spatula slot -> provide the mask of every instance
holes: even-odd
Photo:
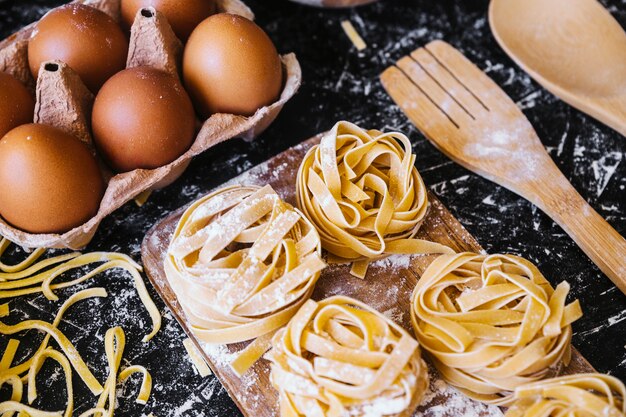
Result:
[[[420,52],[423,50],[430,54],[426,49],[421,48],[410,55],[408,57],[414,61],[423,71],[439,88],[442,91],[450,98],[469,116],[474,120],[477,120],[472,113],[448,90],[436,76],[438,72],[432,73],[423,65],[419,61],[415,54]],[[466,87],[459,82],[460,85],[473,95]],[[445,71],[448,69],[444,67]]]
[[[482,107],[485,111],[491,111],[484,101],[475,93],[469,88],[467,84],[462,81],[450,68],[451,67],[442,62],[429,48],[429,44],[423,48],[419,48],[427,52],[441,68],[445,70],[457,83],[463,87],[465,91],[471,95]]]
[[[437,41],[416,50],[396,62],[395,67],[400,73],[394,76],[398,81],[404,84],[411,83],[410,89],[416,91],[428,101],[428,106],[432,105],[433,109],[425,110],[423,101],[420,107],[431,117],[437,118],[440,113],[459,130],[468,127],[491,112],[486,100],[481,99],[477,91],[484,91],[483,85],[472,84],[472,74],[456,73],[452,69],[459,67],[459,57],[450,52],[450,47],[443,47],[442,43]]]
[[[459,123],[449,114],[421,87],[419,83],[415,81],[413,77],[408,73],[408,70],[399,65],[395,65],[395,68],[401,72],[404,77],[409,82],[420,91],[423,96],[444,116],[458,129],[460,128]]]

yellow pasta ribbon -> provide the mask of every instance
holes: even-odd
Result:
[[[64,417],[60,412],[51,412],[38,410],[27,405],[20,403],[16,401],[5,401],[0,404],[0,414],[18,412],[20,417]]]
[[[0,379],[0,389],[4,385],[10,385],[12,390],[11,401],[20,401],[22,397],[23,393],[23,384],[21,380],[18,376],[14,375],[3,375]]]
[[[74,368],[84,382],[94,395],[100,394],[103,388],[91,372],[73,345],[66,336],[57,329],[48,323],[38,320],[27,320],[12,326],[0,323],[0,334],[14,334],[26,330],[36,329],[44,332],[51,336],[59,345],[67,356],[71,358]]]
[[[17,272],[23,270],[31,265],[44,254],[46,250],[43,248],[38,248],[31,252],[26,259],[19,263],[14,265],[8,265],[0,261],[0,271],[8,273]],[[6,250],[11,244],[9,240],[3,237],[0,240],[0,259]]]
[[[115,406],[115,387],[118,380],[123,381],[135,373],[142,373],[143,379],[136,402],[144,404],[149,400],[152,384],[151,376],[143,366],[134,365],[118,372],[125,342],[124,334],[121,328],[110,329],[105,338],[105,348],[109,364],[110,374],[104,387],[95,378],[70,341],[57,328],[66,310],[78,301],[93,297],[107,297],[106,291],[102,288],[91,288],[74,293],[61,306],[52,324],[37,320],[28,320],[11,326],[0,322],[0,334],[14,334],[24,330],[35,329],[45,332],[46,336],[35,353],[21,364],[11,366],[19,344],[18,340],[11,338],[0,360],[0,384],[10,384],[13,390],[11,400],[0,403],[0,416],[11,417],[18,411],[18,417],[35,417],[62,416],[59,412],[42,411],[20,403],[24,382],[28,382],[28,400],[31,404],[37,397],[36,376],[47,357],[60,364],[65,374],[68,399],[64,417],[71,417],[73,410],[72,366],[95,395],[100,394],[98,406],[80,415],[112,417]],[[131,274],[142,302],[150,314],[153,324],[151,332],[143,338],[146,342],[158,332],[161,324],[161,316],[148,293],[140,273],[141,267],[128,256],[115,253],[91,253],[87,254],[73,253],[53,257],[34,263],[45,253],[45,249],[38,249],[17,265],[6,265],[0,261],[0,299],[41,292],[50,300],[58,300],[53,290],[72,286],[83,282],[107,270],[114,268],[124,269]],[[52,283],[66,272],[97,262],[103,263],[85,274],[68,282]],[[47,346],[52,336],[67,356]],[[0,317],[9,316],[9,304],[0,304]],[[0,242],[0,257],[5,252],[10,242],[4,238]]]
[[[352,263],[351,274],[364,278],[369,262],[392,254],[411,254],[454,253],[451,249],[441,244],[414,238],[428,212],[427,188],[414,165],[416,156],[412,153],[410,140],[401,133],[385,133],[375,130],[364,130],[351,123],[343,121],[337,123],[328,133],[323,136],[320,143],[309,150],[301,163],[297,177],[297,205],[319,232],[323,248],[329,253],[329,263]]]
[[[108,330],[105,335],[105,351],[109,370],[109,374],[106,381],[95,408],[85,412],[80,416],[87,416],[92,415],[98,417],[112,417],[115,409],[116,399],[116,387],[118,380],[124,380],[134,373],[138,372],[143,374],[143,380],[137,400],[141,404],[146,404],[150,395],[152,384],[152,380],[150,374],[144,367],[136,365],[127,368],[120,373],[119,369],[125,346],[125,333],[121,327],[115,327]]]
[[[525,259],[511,255],[482,255],[471,253],[440,256],[427,268],[418,282],[412,296],[411,319],[417,338],[428,353],[444,379],[470,397],[488,403],[500,405],[511,404],[511,391],[523,385],[546,377],[552,368],[561,363],[567,364],[570,360],[572,331],[571,323],[583,315],[578,301],[565,305],[569,287],[565,281],[554,289],[535,266]]]
[[[86,281],[99,274],[110,269],[119,268],[128,272],[132,277],[141,301],[151,317],[152,323],[152,331],[144,337],[144,342],[149,340],[159,331],[161,324],[161,316],[150,296],[140,275],[141,267],[128,256],[118,253],[94,252],[89,254],[72,253],[42,260],[36,264],[32,265],[24,261],[22,269],[11,272],[0,273],[0,299],[27,295],[41,292],[50,300],[59,300],[53,290],[70,287]],[[70,271],[98,262],[104,262],[87,273],[67,282],[53,283],[57,278]]]
[[[60,364],[64,372],[66,380],[67,400],[67,406],[63,417],[71,417],[73,412],[73,396],[72,373],[72,368],[69,360],[61,353],[51,348],[48,348],[43,351],[36,354],[33,358],[33,362],[28,373],[28,401],[30,405],[37,398],[36,383],[36,376],[46,358],[51,358]]]
[[[5,370],[9,369],[13,360],[20,342],[16,339],[10,339],[0,361],[0,376],[6,375]]]
[[[56,330],[68,308],[78,302],[89,298],[98,297],[106,297],[107,294],[104,288],[92,288],[77,292],[68,298],[61,306],[53,322],[49,327]],[[13,355],[11,357],[6,363],[7,367],[0,366],[0,376],[8,374],[12,374],[21,375],[27,372],[31,367],[35,357],[45,351],[52,336],[49,332],[44,338],[34,355],[29,359],[18,365],[11,367]],[[5,356],[10,349],[8,347],[6,351],[5,349]],[[5,361],[3,356],[2,365]],[[24,376],[25,381],[27,376]]]
[[[201,355],[199,349],[189,337],[182,341],[184,346],[189,356],[191,361],[195,367],[201,377],[205,377],[212,374],[212,372],[208,365],[206,361]]]
[[[218,190],[192,204],[182,216],[172,238],[165,262],[165,272],[195,336],[204,342],[225,344],[246,341],[268,334],[285,325],[303,303],[309,298],[325,264],[321,258],[321,244],[316,230],[300,212],[281,200],[271,187],[232,186]],[[243,351],[233,364],[234,370],[241,375],[269,348],[269,343],[261,343],[266,337]]]
[[[406,331],[383,315],[365,304],[345,296],[334,296],[319,302],[310,300],[305,303],[285,328],[279,329],[272,341],[272,348],[266,356],[272,362],[270,380],[279,393],[280,412],[282,417],[338,417],[348,415],[394,415],[412,412],[420,401],[428,384],[428,376],[425,363],[421,359],[419,344]]]
[[[138,373],[143,374],[142,382],[136,401],[139,404],[145,405],[149,399],[151,393],[152,385],[152,378],[150,374],[145,367],[138,365],[133,365],[126,368],[120,372],[119,377],[119,381],[124,381],[132,375]]]
[[[32,403],[37,397],[36,384],[36,377],[46,358],[51,358],[60,364],[65,374],[67,394],[67,406],[63,417],[70,417],[73,412],[73,402],[72,365],[94,394],[99,393],[102,388],[71,343],[57,328],[66,310],[74,304],[79,301],[94,297],[106,297],[106,291],[102,288],[90,288],[74,294],[63,303],[52,324],[34,320],[25,321],[14,326],[7,326],[0,322],[0,334],[13,334],[23,330],[36,329],[47,333],[39,348],[30,358],[18,365],[11,367],[19,341],[14,339],[10,340],[0,362],[0,386],[5,381],[12,384],[13,388],[12,401],[16,403],[2,417],[11,417],[14,412],[19,412],[19,416],[36,416],[61,415],[34,409],[18,403],[22,397],[22,380],[28,383],[28,402]],[[56,350],[47,347],[50,337],[54,338],[71,360]]]
[[[616,417],[626,417],[626,389],[623,383],[615,377],[595,373],[564,376],[536,382],[522,386],[516,389],[513,396],[515,401],[504,417],[588,417],[593,416]]]
[[[0,304],[0,317],[3,317],[8,316],[10,312],[9,305],[10,304],[6,303],[4,304]]]

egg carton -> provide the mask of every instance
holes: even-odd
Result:
[[[108,184],[97,214],[85,223],[63,234],[30,234],[13,227],[0,218],[0,235],[26,248],[58,248],[81,249],[90,242],[102,220],[114,211],[144,192],[165,187],[177,179],[185,170],[193,157],[221,142],[237,137],[252,140],[268,127],[278,115],[284,105],[297,91],[301,82],[301,68],[294,54],[281,55],[284,77],[284,86],[278,101],[268,106],[260,108],[250,117],[217,113],[202,121],[198,120],[198,133],[190,149],[173,162],[155,169],[137,169],[126,173],[114,174],[100,161],[101,169]],[[35,22],[0,42],[0,70],[12,74],[26,85],[36,97],[34,121],[55,126],[73,134],[86,143],[93,149],[90,127],[90,118],[94,97],[71,68],[59,61],[50,61],[42,64],[37,82],[33,79],[28,66],[28,40],[36,26]],[[183,46],[173,32],[166,18],[152,7],[139,11],[131,31],[127,68],[148,65],[164,70],[179,77]],[[218,0],[218,11],[238,14],[253,20],[255,15],[241,0]],[[85,0],[76,2],[98,8],[120,22],[120,0]]]

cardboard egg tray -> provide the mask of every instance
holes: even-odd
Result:
[[[90,242],[102,220],[121,206],[145,191],[161,188],[168,185],[179,177],[188,166],[192,158],[218,143],[236,137],[252,140],[272,123],[286,102],[296,93],[301,81],[301,72],[299,64],[294,54],[282,55],[284,85],[283,90],[277,102],[257,110],[255,114],[249,117],[227,114],[215,114],[204,121],[197,120],[198,133],[190,149],[170,164],[151,170],[139,169],[119,174],[112,173],[104,164],[100,163],[107,185],[106,191],[96,215],[85,223],[63,234],[29,234],[7,224],[0,216],[0,235],[26,248],[46,247],[80,249]],[[34,93],[36,100],[34,122],[53,125],[73,134],[90,146],[95,154],[90,131],[90,119],[94,96],[84,85],[77,74],[61,61],[50,61],[42,64],[36,83],[30,72],[28,62],[28,40],[36,26],[35,22],[0,42],[0,70],[12,74],[21,81]],[[158,68],[180,77],[179,71],[182,60],[183,45],[174,34],[164,15],[151,8],[139,10],[131,30],[127,68],[146,65]],[[79,2],[100,9],[120,23],[120,0],[84,0]],[[239,0],[218,0],[218,11],[235,13],[253,20],[254,16],[248,7]]]

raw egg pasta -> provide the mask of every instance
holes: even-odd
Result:
[[[205,360],[202,356],[198,349],[190,338],[186,338],[183,342],[183,346],[184,346],[191,361],[199,375],[203,378],[207,376],[212,374],[212,372]]]
[[[102,288],[92,288],[75,293],[66,300],[59,310],[52,324],[41,321],[29,320],[10,327],[0,322],[0,334],[7,335],[30,329],[37,329],[47,333],[39,347],[30,358],[15,366],[11,366],[20,342],[16,339],[10,339],[0,362],[0,384],[9,382],[12,386],[12,405],[8,405],[7,412],[21,412],[32,417],[53,415],[60,416],[62,414],[37,410],[19,403],[22,397],[23,387],[23,382],[28,382],[28,402],[32,403],[38,396],[36,388],[36,377],[44,361],[48,358],[55,360],[61,366],[66,379],[67,403],[64,417],[71,417],[73,410],[72,366],[94,395],[101,393],[102,387],[93,375],[72,344],[57,328],[66,310],[77,302],[95,297],[106,297],[108,293]],[[47,346],[52,336],[66,355]]]
[[[14,375],[4,375],[0,377],[0,389],[4,385],[10,385],[12,392],[11,397],[11,401],[19,401],[23,394],[23,384],[20,378]]]
[[[87,416],[91,415],[100,416],[113,416],[116,405],[116,388],[118,381],[123,381],[131,375],[135,373],[141,373],[143,377],[139,393],[135,402],[145,405],[151,393],[152,381],[150,374],[143,366],[133,365],[126,368],[120,372],[120,366],[125,346],[125,333],[121,327],[115,327],[108,330],[105,335],[105,350],[109,372],[108,376],[95,408],[85,412],[80,416]]]
[[[0,360],[0,371],[2,371],[1,375],[8,375],[4,371],[9,368],[13,360],[18,347],[19,347],[19,341],[15,339],[10,339],[8,342],[2,357]]]
[[[152,323],[152,331],[144,337],[144,342],[149,340],[159,331],[161,324],[161,317],[145,286],[144,282],[139,272],[142,268],[128,256],[116,253],[98,252],[82,254],[76,252],[48,258],[34,263],[42,254],[38,249],[26,259],[16,266],[0,268],[11,272],[0,272],[0,299],[16,297],[41,292],[48,300],[59,300],[53,290],[74,286],[110,269],[117,268],[126,270],[132,277],[141,301],[151,317]],[[52,283],[58,278],[68,272],[92,264],[101,262],[103,263],[85,274],[66,282]],[[6,248],[6,240],[0,243],[0,257]]]
[[[0,260],[0,271],[2,272],[9,273],[21,271],[29,267],[35,262],[45,253],[46,249],[44,248],[37,248],[31,252],[27,258],[17,264],[13,265],[8,265],[4,263]],[[2,257],[6,250],[11,244],[9,240],[5,238],[0,238],[0,258]]]
[[[36,384],[36,376],[44,361],[49,358],[55,361],[61,366],[66,380],[67,402],[66,410],[63,415],[65,417],[71,417],[73,412],[73,396],[72,373],[72,368],[69,360],[60,352],[51,348],[49,348],[37,353],[33,358],[33,362],[28,373],[28,394],[27,398],[30,405],[33,403],[37,397]]]
[[[62,416],[57,412],[40,411],[19,403],[23,393],[23,381],[28,383],[28,401],[30,405],[37,398],[36,379],[44,361],[49,358],[55,360],[61,367],[66,378],[67,404],[64,417],[73,416],[73,400],[72,367],[94,395],[100,395],[96,407],[81,414],[81,416],[105,416],[112,417],[115,408],[116,390],[117,383],[126,379],[137,372],[144,376],[136,402],[145,405],[150,396],[152,384],[151,376],[143,366],[131,365],[120,372],[120,365],[125,345],[125,335],[120,327],[109,329],[105,336],[105,350],[108,364],[109,374],[104,386],[99,383],[70,341],[57,328],[66,310],[77,302],[94,297],[106,297],[108,293],[102,288],[92,288],[77,292],[68,298],[60,308],[52,324],[37,320],[29,320],[10,326],[0,323],[0,334],[8,335],[31,329],[35,329],[47,333],[39,348],[31,357],[18,365],[11,367],[19,342],[15,339],[10,339],[0,362],[0,387],[4,384],[11,384],[12,392],[11,401],[4,403],[6,412],[21,412],[32,417],[43,416]],[[51,336],[57,342],[63,353],[48,347]]]
[[[265,336],[254,343],[235,362],[235,370],[240,374],[264,353],[269,344],[269,334],[287,323],[303,303],[309,298],[325,264],[321,258],[321,247],[319,237],[315,229],[303,215],[288,204],[282,201],[270,186],[259,187],[233,186],[221,189],[195,202],[183,215],[173,235],[165,262],[165,271],[196,337],[204,342],[225,344],[245,341]]]
[[[517,388],[514,393],[514,402],[505,415],[505,417],[588,417],[592,416],[621,417],[626,416],[626,389],[623,383],[616,378],[608,375],[594,373],[565,376],[533,383]]]
[[[564,281],[554,289],[535,266],[523,258],[510,255],[481,255],[470,253],[461,254],[440,256],[428,267],[418,282],[412,296],[411,319],[419,342],[430,355],[444,379],[470,397],[489,403],[505,405],[511,402],[511,391],[522,385],[546,377],[550,368],[569,362],[571,351],[572,323],[583,315],[577,300],[566,306],[566,298],[570,286]]]
[[[108,293],[102,288],[91,288],[74,293],[62,304],[53,322],[49,323],[39,320],[28,320],[12,325],[0,324],[0,334],[9,335],[32,329],[41,331],[46,334],[39,347],[31,357],[16,365],[12,365],[19,343],[18,339],[10,339],[0,361],[0,385],[9,384],[12,389],[11,401],[3,402],[0,414],[10,416],[16,412],[33,417],[44,416],[62,416],[60,412],[41,411],[20,403],[24,382],[28,382],[28,400],[30,404],[37,398],[36,377],[44,361],[49,358],[55,360],[61,367],[66,378],[67,404],[63,417],[73,416],[72,367],[94,395],[100,395],[98,405],[80,416],[113,416],[115,404],[115,385],[135,373],[143,373],[143,380],[137,399],[138,403],[145,404],[149,398],[151,387],[151,377],[146,369],[138,365],[131,366],[119,372],[119,364],[124,347],[124,334],[121,328],[110,329],[105,338],[105,348],[109,365],[110,375],[103,387],[92,373],[72,343],[58,328],[66,310],[79,301],[94,297],[106,297]],[[127,256],[115,253],[70,253],[48,258],[35,263],[46,251],[42,249],[33,252],[26,259],[15,265],[0,264],[0,299],[42,292],[49,300],[59,300],[52,290],[74,286],[110,269],[122,268],[131,274],[142,302],[150,314],[153,323],[151,333],[143,337],[146,342],[158,332],[161,322],[160,314],[149,295],[139,272],[140,266]],[[99,262],[103,263],[88,272],[69,281],[58,283],[52,282],[66,273]],[[0,317],[8,316],[10,312],[8,304],[1,304]],[[5,251],[11,242],[3,239],[0,243],[0,257]],[[61,352],[48,347],[51,337],[59,344]]]
[[[428,376],[425,363],[421,359],[419,344],[406,331],[383,315],[360,301],[342,296],[334,296],[319,302],[311,300],[306,302],[285,328],[278,330],[272,341],[272,348],[266,356],[272,362],[270,381],[279,392],[280,412],[282,417],[326,417],[378,415],[393,415],[413,411],[412,407],[419,402],[428,384]]]
[[[62,417],[62,414],[59,412],[50,412],[39,410],[24,404],[20,403],[16,401],[5,401],[0,404],[0,415],[5,415],[5,413],[9,413],[9,414],[17,412],[19,417]]]
[[[0,363],[0,375],[5,375],[10,374],[21,375],[28,372],[37,354],[41,354],[48,346],[51,336],[47,333],[39,347],[31,358],[18,365],[11,367],[13,360],[19,341],[15,339],[11,339]],[[102,288],[92,288],[75,293],[71,296],[63,303],[51,325],[52,328],[56,329],[60,323],[67,309],[77,302],[94,297],[106,297],[108,293]]]
[[[5,335],[11,335],[27,330],[35,329],[47,334],[40,346],[32,357],[18,365],[11,367],[17,344],[17,340],[13,345],[10,353],[5,352],[3,356],[3,363],[7,355],[6,362],[7,368],[0,369],[0,378],[10,375],[14,375],[25,380],[29,377],[27,374],[32,367],[36,367],[34,373],[38,372],[40,364],[37,363],[36,358],[45,351],[51,338],[53,338],[67,357],[71,359],[71,363],[75,371],[94,395],[98,395],[102,392],[103,388],[87,366],[70,340],[57,328],[66,310],[77,302],[90,298],[97,297],[107,297],[106,291],[102,288],[92,288],[75,293],[65,301],[59,310],[52,324],[39,320],[26,320],[14,325],[7,325],[0,322],[0,334]],[[20,376],[26,374],[23,378]]]
[[[331,131],[323,136],[320,143],[308,151],[300,166],[297,177],[297,205],[318,230],[323,248],[329,252],[328,260],[332,263],[352,263],[351,274],[363,278],[370,261],[392,254],[438,253],[454,253],[451,249],[440,244],[414,238],[428,211],[427,191],[423,181],[414,165],[415,157],[411,151],[411,143],[405,135],[398,133],[384,133],[374,130],[366,131],[351,123],[343,121],[336,124]]]

